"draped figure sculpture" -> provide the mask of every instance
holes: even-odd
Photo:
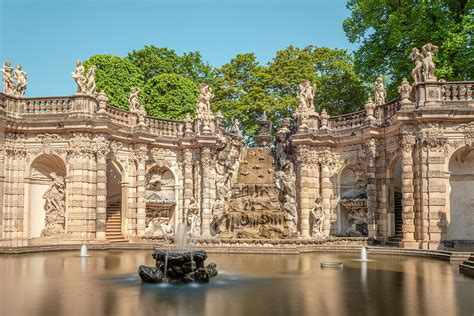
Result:
[[[435,65],[433,59],[434,54],[438,52],[438,48],[437,46],[430,43],[427,43],[429,44],[425,44],[422,48],[423,56],[422,66],[423,64],[423,73],[425,81],[436,81],[436,78],[434,74],[435,70]]]
[[[52,181],[49,187],[43,195],[43,199],[45,199],[45,227],[42,232],[42,236],[49,236],[61,234],[64,232],[65,224],[65,181],[63,177],[57,175],[56,173],[52,172],[50,175]]]
[[[13,78],[17,81],[16,85],[15,94],[20,97],[23,97],[25,93],[27,84],[27,76],[26,72],[22,70],[22,66],[18,63],[17,68],[13,73]]]
[[[415,84],[422,82],[423,74],[422,65],[423,67],[423,55],[419,52],[418,48],[413,48],[410,57],[415,63],[415,67],[412,71],[412,75]]]
[[[314,96],[316,89],[316,85],[311,84],[311,83],[307,80],[299,85],[299,89],[297,93],[297,97],[300,105],[299,109],[302,110],[309,109],[314,107]]]

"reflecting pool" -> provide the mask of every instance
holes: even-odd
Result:
[[[78,252],[57,252],[16,255],[0,255],[0,315],[182,315],[215,315],[222,316],[245,315],[449,315],[471,315],[474,311],[474,280],[458,274],[457,267],[446,262],[414,257],[388,256],[377,256],[369,254],[370,262],[356,262],[359,254],[315,253],[292,255],[209,254],[206,263],[215,262],[220,273],[207,284],[172,285],[168,284],[143,284],[137,274],[138,265],[143,264],[151,266],[155,264],[150,251],[91,251],[89,257],[81,258]],[[343,269],[321,269],[320,262],[339,261],[344,264]]]

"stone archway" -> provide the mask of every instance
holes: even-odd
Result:
[[[168,167],[155,165],[149,169],[146,175],[146,194],[145,198],[146,202],[146,218],[145,222],[146,226],[145,232],[145,236],[154,237],[161,237],[166,238],[174,231],[175,225],[176,202],[175,177],[173,173]]]
[[[362,164],[352,164],[344,167],[339,176],[339,191],[340,201],[338,205],[338,235],[367,236],[368,232],[367,219],[367,181],[366,166]]]
[[[388,204],[387,229],[388,227],[387,237],[390,237],[391,241],[397,244],[403,239],[403,232],[402,228],[403,224],[402,211],[402,189],[401,191],[402,183],[402,167],[401,156],[396,156],[392,161],[387,171],[387,198]]]
[[[123,236],[122,230],[123,224],[123,209],[126,204],[126,198],[124,202],[124,192],[126,195],[126,190],[123,183],[124,171],[121,165],[117,162],[113,160],[109,160],[107,164],[107,195],[106,199],[107,203],[106,214],[107,212],[106,221],[106,237],[109,242],[119,242],[126,241]]]
[[[474,197],[473,193],[474,183],[474,148],[464,146],[453,153],[449,161],[449,178],[448,203],[449,207],[447,211],[448,230],[447,235],[447,240],[461,240],[474,242]]]
[[[45,236],[61,235],[65,232],[66,192],[65,182],[66,170],[66,166],[63,160],[59,156],[52,154],[42,154],[33,160],[30,167],[29,174],[29,178],[26,179],[28,196],[27,207],[27,212],[28,238],[33,238]]]

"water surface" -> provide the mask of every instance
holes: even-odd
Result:
[[[208,284],[177,285],[159,284],[142,284],[137,274],[139,264],[155,265],[150,251],[89,251],[90,257],[81,258],[78,252],[57,252],[17,255],[0,255],[0,315],[148,315],[208,315],[212,316],[255,315],[467,315],[474,315],[474,280],[459,274],[456,266],[440,261],[411,257],[368,255],[373,261],[366,263],[356,262],[357,254],[315,253],[296,255],[268,255],[210,254],[207,263],[216,262],[220,274]],[[324,261],[339,261],[344,263],[344,269],[320,269],[320,263]]]

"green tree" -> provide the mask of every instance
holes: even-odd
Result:
[[[145,85],[141,95],[141,99],[144,104],[147,111],[148,115],[164,118],[175,119],[184,119],[187,113],[194,114],[197,100],[199,93],[199,89],[198,85],[189,79],[180,76],[176,74],[161,74],[150,79]]]
[[[258,63],[253,52],[246,54],[239,54],[228,63],[219,68],[215,69],[214,74],[214,98],[211,103],[213,110],[222,112],[225,120],[229,123],[234,118],[238,118],[244,127],[244,131],[248,135],[256,134],[258,125],[256,123],[260,115],[265,111],[271,111],[271,99],[264,84],[264,78],[266,74],[266,68]]]
[[[177,74],[187,78],[195,82],[208,82],[211,71],[209,64],[203,62],[199,52],[193,52],[185,53],[181,56],[177,55],[175,51],[167,48],[161,48],[153,46],[146,46],[142,49],[138,50],[134,50],[128,54],[127,59],[140,68],[144,76],[145,82],[158,75],[165,74]]]
[[[95,55],[84,61],[84,66],[87,70],[93,65],[97,67],[95,76],[96,80],[96,91],[104,90],[108,97],[109,98],[108,103],[113,106],[123,109],[129,109],[129,104],[128,100],[129,98],[130,88],[134,86],[139,87],[143,86],[143,76],[140,70],[132,63],[129,60],[111,55]]]
[[[351,57],[343,50],[332,49],[309,46],[302,49],[290,46],[284,50],[278,51],[273,59],[266,67],[259,64],[253,53],[238,55],[228,63],[215,70],[215,97],[213,101],[213,107],[223,112],[225,118],[229,119],[235,117],[240,119],[248,137],[257,133],[258,127],[257,120],[265,110],[276,127],[283,117],[291,117],[298,104],[296,96],[299,84],[306,80],[317,84],[316,106],[318,110],[325,108],[330,115],[336,115],[361,109],[366,99],[366,92],[361,82],[353,70]]]
[[[425,44],[431,42],[439,47],[439,51],[435,58],[437,66],[436,73],[437,77],[449,80],[472,80],[474,76],[474,49],[473,45],[474,19],[474,0],[432,0],[428,1],[400,0],[381,1],[377,0],[348,0],[347,7],[352,13],[342,24],[350,43],[361,42],[360,48],[355,51],[355,70],[367,82],[372,83],[377,76],[385,77],[388,81],[388,87],[389,97],[398,97],[396,89],[402,78],[410,76],[413,62],[408,58],[412,48],[416,47],[420,48]]]

